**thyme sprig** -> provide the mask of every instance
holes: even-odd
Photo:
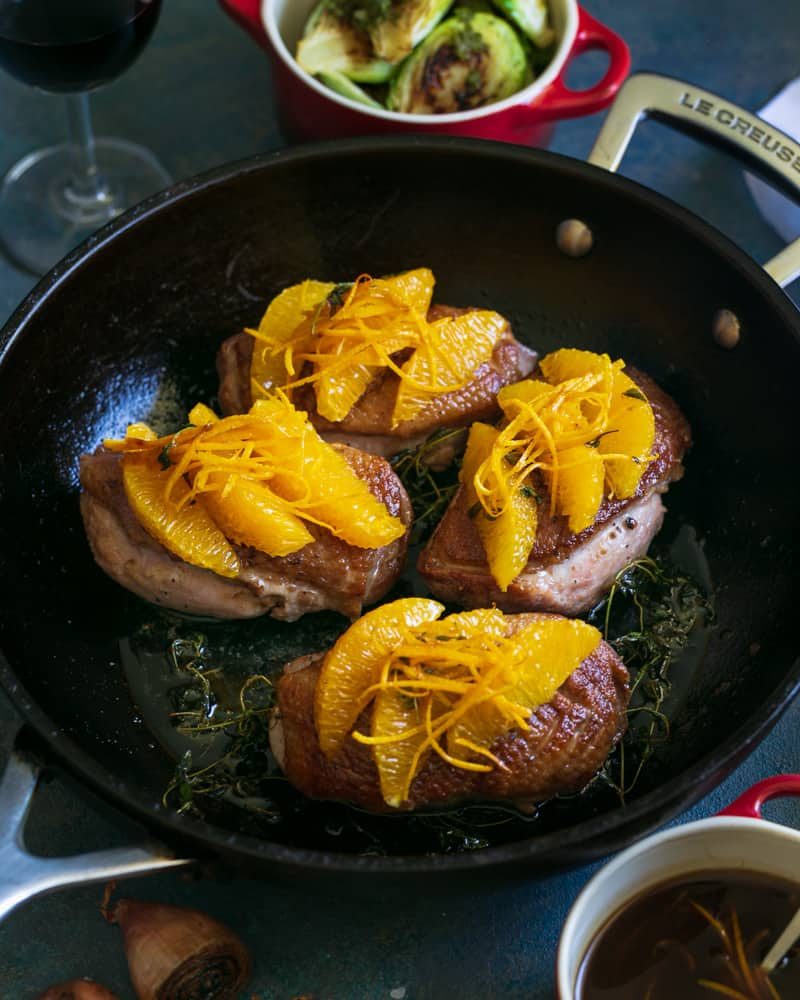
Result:
[[[639,781],[644,766],[660,744],[668,740],[670,733],[669,719],[662,709],[671,688],[669,673],[671,665],[687,646],[694,631],[713,622],[713,604],[695,581],[666,561],[645,557],[634,561],[618,573],[608,595],[589,615],[589,620],[602,629],[604,636],[624,661],[632,677],[631,697],[628,709],[629,731],[621,742],[618,754],[610,757],[601,776],[616,792],[622,802]]]
[[[452,448],[457,451],[466,431],[462,429],[444,429],[433,434],[416,448],[401,451],[391,459],[391,464],[404,485],[411,501],[414,513],[414,522],[411,535],[411,543],[416,544],[426,539],[441,518],[458,488],[458,470],[461,460],[455,459],[443,468],[437,459],[443,454],[443,450]]]
[[[194,750],[189,749],[184,752],[162,797],[163,805],[174,805],[179,812],[201,812],[195,797],[220,797],[230,795],[242,800],[254,798],[262,781],[268,777],[269,761],[266,752],[268,744],[268,718],[275,701],[274,688],[270,679],[262,674],[252,674],[245,679],[239,688],[236,702],[232,708],[225,708],[212,683],[222,677],[222,672],[211,665],[205,636],[174,639],[169,648],[169,659],[176,672],[190,676],[175,692],[176,710],[170,713],[177,732],[192,736],[223,734],[227,739],[225,752],[204,766],[196,767]]]

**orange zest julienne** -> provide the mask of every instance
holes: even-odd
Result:
[[[329,758],[341,750],[348,736],[371,747],[379,775],[382,795],[388,805],[397,809],[409,800],[412,785],[429,755],[436,754],[452,767],[474,772],[487,772],[504,765],[491,748],[510,729],[528,730],[531,713],[550,700],[561,685],[600,644],[600,632],[584,622],[536,616],[520,626],[495,609],[476,610],[440,618],[442,606],[426,599],[405,599],[375,609],[353,625],[325,656],[317,686],[315,720],[321,748]],[[370,732],[351,731],[358,719],[371,706]]]
[[[364,548],[379,548],[401,537],[407,529],[358,477],[338,451],[320,438],[305,414],[297,411],[283,394],[277,393],[256,402],[248,414],[220,419],[202,403],[191,409],[190,426],[170,436],[159,437],[145,424],[132,424],[123,440],[106,440],[105,447],[122,454],[123,481],[129,504],[144,529],[178,557],[231,578],[239,574],[239,559],[231,543],[249,546],[275,557],[290,555],[314,540],[312,526],[323,527],[349,544]]]
[[[360,277],[354,282],[339,286],[308,280],[284,290],[270,304],[257,330],[246,330],[255,340],[250,376],[254,399],[276,388],[290,394],[303,386],[313,385],[318,413],[330,422],[342,421],[362,396],[374,377],[384,368],[395,374],[399,383],[392,418],[392,427],[415,418],[439,395],[464,388],[481,365],[489,360],[507,325],[499,314],[486,310],[472,310],[458,317],[445,317],[430,323],[427,318],[435,281],[430,269],[421,268],[386,278]]]
[[[497,429],[478,423],[471,429],[461,473],[469,511],[484,546],[491,574],[503,592],[524,569],[535,541],[540,505],[548,503],[550,514],[566,516],[570,532],[577,534],[592,525],[605,498],[627,499],[635,494],[642,476],[654,456],[655,418],[647,396],[624,371],[625,361],[612,361],[608,355],[564,348],[540,360],[541,379],[527,380],[503,388],[497,396],[505,418]]]

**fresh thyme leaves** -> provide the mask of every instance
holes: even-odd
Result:
[[[647,761],[658,745],[669,737],[669,720],[661,709],[670,689],[669,668],[687,646],[695,629],[713,623],[713,605],[696,582],[665,561],[646,557],[633,561],[617,575],[608,596],[590,612],[589,620],[603,631],[604,636],[623,659],[632,677],[631,698],[628,710],[629,729],[619,748],[606,764],[601,776],[616,792],[622,802],[635,786]]]
[[[163,470],[168,469],[171,465],[170,452],[176,444],[180,434],[187,429],[191,429],[192,425],[187,425],[175,433],[170,440],[159,453],[157,457],[160,465]]]
[[[325,301],[329,304],[332,312],[341,308],[344,304],[346,296],[349,291],[353,286],[354,282],[345,282],[339,284],[330,292]]]
[[[414,511],[414,521],[411,537],[412,545],[426,539],[443,514],[458,487],[458,461],[451,461],[443,469],[441,460],[451,449],[459,450],[465,431],[461,429],[445,429],[432,435],[417,448],[404,450],[391,459],[391,463],[409,495]]]
[[[617,429],[612,429],[603,432],[593,439],[585,443],[585,447],[597,448],[601,439],[606,436],[610,434],[617,433]]]
[[[243,800],[256,796],[259,784],[269,776],[269,763],[265,750],[268,744],[268,717],[274,703],[274,689],[268,677],[259,673],[248,676],[240,686],[234,703],[226,708],[224,696],[215,690],[214,683],[222,680],[222,672],[211,664],[205,636],[174,639],[169,648],[169,659],[178,676],[184,675],[184,682],[173,690],[174,710],[171,714],[177,732],[189,736],[221,734],[228,738],[225,752],[203,766],[195,766],[195,750],[189,749],[184,753],[163,796],[163,804],[175,806],[180,811],[201,812],[197,798],[231,796]],[[199,745],[199,752],[208,751],[208,745]]]
[[[646,396],[639,390],[635,388],[631,388],[623,393],[623,396],[628,397],[642,401],[647,401]]]

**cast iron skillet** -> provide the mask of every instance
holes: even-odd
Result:
[[[60,264],[19,307],[3,334],[0,364],[0,550],[4,555],[0,679],[20,713],[57,759],[96,790],[185,852],[225,857],[254,869],[349,873],[461,872],[521,862],[534,866],[575,863],[613,850],[686,807],[720,781],[765,734],[799,687],[793,582],[799,554],[793,523],[800,505],[799,481],[787,472],[796,449],[796,379],[800,364],[797,312],[772,278],[711,227],[660,196],[596,167],[539,151],[468,141],[394,138],[297,149],[225,167],[164,192],[107,228]],[[681,402],[696,436],[686,477],[669,495],[669,533],[689,525],[699,538],[715,589],[718,623],[674,719],[672,738],[627,805],[557,813],[556,820],[498,848],[456,855],[373,857],[338,852],[312,830],[300,847],[202,822],[159,805],[172,765],[137,717],[120,665],[120,640],[144,605],[104,577],[91,560],[77,512],[77,456],[157,407],[178,413],[214,393],[213,357],[220,340],[257,319],[271,294],[300,278],[387,273],[422,264],[435,270],[439,302],[495,307],[511,318],[516,334],[543,352],[567,344],[622,356],[651,374]],[[771,163],[777,181],[791,189],[794,168],[729,124],[753,117],[703,92],[663,78],[641,76],[626,85],[595,149],[594,160],[614,168],[638,117],[648,111],[708,126]],[[587,221],[594,235],[594,250],[579,260],[559,251],[553,236],[560,221],[573,217]],[[734,311],[743,331],[738,347],[724,351],[712,337],[712,318],[722,308]],[[316,648],[320,628],[306,618],[288,629],[265,624],[265,638],[293,636],[298,652]],[[5,796],[30,792],[31,774],[17,756],[6,780]],[[171,863],[143,851],[118,861],[117,869],[131,871]],[[110,870],[78,859],[68,880],[106,876]],[[779,280],[797,272],[785,253],[770,265]]]

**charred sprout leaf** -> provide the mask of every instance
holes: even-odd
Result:
[[[613,787],[623,802],[639,780],[644,766],[657,747],[669,737],[669,720],[661,709],[670,689],[669,668],[687,646],[697,627],[712,625],[714,615],[712,603],[695,581],[665,561],[645,557],[632,562],[618,574],[607,597],[594,608],[588,617],[590,622],[598,627],[623,660],[631,675],[631,699],[628,710],[629,729],[616,754],[608,759],[601,777]]]
[[[392,5],[389,15],[375,21],[368,30],[374,51],[379,57],[395,64],[404,58],[431,33],[453,4],[453,0],[397,0]]]
[[[416,544],[426,539],[441,518],[458,488],[458,474],[459,462],[454,459],[445,468],[432,468],[431,460],[450,444],[456,445],[463,437],[463,429],[445,429],[432,435],[417,448],[404,450],[393,457],[391,463],[409,495],[414,513],[414,519],[411,536],[411,543]],[[439,465],[438,459],[433,465]]]
[[[387,101],[389,109],[406,113],[446,113],[464,111],[504,99],[527,85],[531,79],[531,72],[523,44],[512,26],[495,15],[467,10],[446,20],[427,37],[402,64],[391,84]]]
[[[358,83],[384,83],[389,79],[392,69],[391,64],[375,55],[367,32],[338,11],[338,7],[327,0],[322,0],[312,13],[298,46],[296,54],[297,61],[304,70],[314,77],[322,73],[342,75]]]
[[[361,104],[374,108],[382,109],[382,105],[371,97],[363,88],[343,74],[336,72],[325,72],[321,71],[316,74],[316,78],[325,86],[339,95]]]
[[[550,45],[554,40],[555,34],[549,24],[549,16],[547,0],[492,0],[493,6],[510,21],[532,42],[539,48],[544,48]]]

